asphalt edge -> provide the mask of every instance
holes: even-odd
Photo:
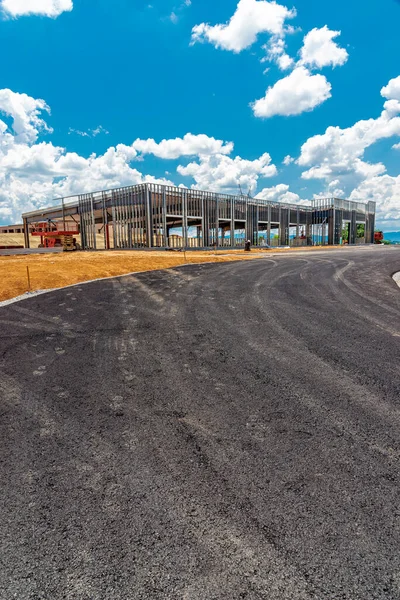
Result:
[[[140,274],[141,273],[163,271],[191,266],[197,266],[209,264],[229,264],[243,261],[239,260],[216,262],[186,263],[181,265],[177,265],[160,269],[130,272],[124,274],[93,279],[64,286],[42,290],[36,290],[31,292],[27,292],[17,297],[1,301],[0,302],[0,308],[41,295],[67,289],[89,284],[95,282],[122,278]],[[392,275],[393,280],[400,286],[400,271]],[[265,258],[269,258],[285,255],[284,253],[265,254]],[[301,252],[294,253],[298,255],[305,254]],[[258,258],[264,258],[264,256],[262,256]]]
[[[17,297],[1,301],[0,302],[0,308],[41,295],[58,291],[90,284],[96,282],[123,278],[144,273],[166,271],[173,269],[181,269],[189,266],[214,265],[229,264],[238,262],[242,262],[240,259],[232,261],[211,262],[191,263],[187,263],[180,265],[175,265],[170,267],[166,267],[162,269],[153,269],[130,272],[124,274],[104,277],[92,279],[64,286],[42,290],[36,290],[31,292],[27,292]],[[268,255],[269,258],[272,255]]]

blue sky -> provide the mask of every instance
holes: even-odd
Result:
[[[313,195],[342,196],[363,201],[377,200],[379,225],[386,230],[400,229],[400,2],[393,0],[324,3],[298,0],[293,4],[260,0],[146,0],[0,0],[0,54],[3,58],[0,73],[0,224],[20,220],[20,213],[51,202],[54,197],[152,180],[236,193],[238,186],[269,199],[296,202],[312,199]]]

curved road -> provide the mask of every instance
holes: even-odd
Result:
[[[185,267],[98,282],[39,296],[0,309],[0,598],[5,600],[256,599],[374,600],[400,598],[400,292],[390,275],[400,269],[400,249],[377,247],[270,256],[250,262]]]

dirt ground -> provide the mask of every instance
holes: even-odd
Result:
[[[154,251],[115,251],[56,253],[52,254],[19,256],[0,256],[0,301],[11,299],[28,291],[58,288],[89,280],[126,274],[132,272],[137,272],[174,267],[191,263],[216,262],[227,262],[235,260],[249,260],[265,257],[266,253],[277,253],[278,249],[260,251],[255,249],[250,254],[241,250],[195,251],[180,252]],[[12,244],[11,237],[18,238],[18,234],[2,234],[0,238],[0,244]],[[297,248],[289,251],[304,250],[304,248]],[[28,269],[29,273],[30,287],[28,283]],[[6,235],[6,241],[2,241]],[[279,250],[285,252],[289,250]]]

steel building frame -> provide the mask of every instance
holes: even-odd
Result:
[[[230,195],[151,183],[137,185],[97,192],[61,199],[61,205],[23,214],[25,232],[29,232],[29,223],[47,219],[58,221],[72,219],[79,223],[82,249],[99,249],[98,232],[102,232],[103,237],[101,247],[106,249],[163,248],[173,247],[196,248],[224,247],[231,248],[242,247],[247,239],[255,246],[276,244],[281,245],[309,245],[318,242],[319,231],[322,244],[340,244],[344,222],[349,224],[349,244],[357,243],[357,223],[365,223],[364,243],[373,243],[375,219],[375,203],[370,201],[366,204],[333,198],[316,199],[309,204],[287,204],[239,195]],[[180,236],[174,236],[171,232],[178,228],[183,232]],[[25,234],[25,245],[29,248],[29,233]],[[292,227],[295,232],[294,237],[289,235]],[[198,232],[195,236],[189,234],[189,230]],[[243,233],[239,236],[234,233],[239,231]]]

